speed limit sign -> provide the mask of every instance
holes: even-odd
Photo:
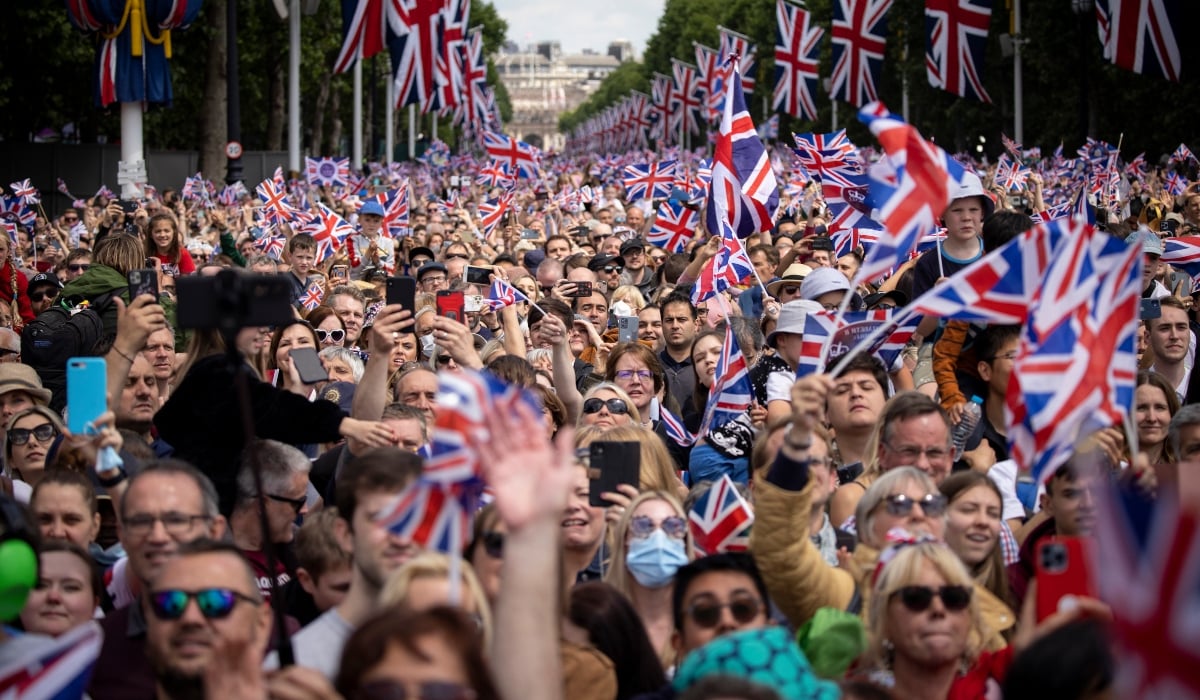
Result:
[[[225,148],[225,153],[228,158],[233,159],[239,159],[243,153],[242,145],[237,141],[229,141]]]

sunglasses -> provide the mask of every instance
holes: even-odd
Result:
[[[257,607],[260,603],[249,596],[227,588],[209,588],[196,591],[188,591],[173,589],[152,592],[149,597],[150,609],[159,620],[176,620],[182,617],[191,599],[195,599],[202,615],[207,619],[222,619],[229,615],[240,599]]]
[[[800,292],[800,286],[796,285],[788,285],[780,288],[779,292],[780,296],[786,296],[798,295]]]
[[[410,686],[390,680],[377,680],[361,684],[353,696],[354,700],[475,700],[477,694],[470,688],[451,682],[429,681],[411,685],[416,694],[410,693]]]
[[[307,503],[307,498],[305,497],[293,498],[269,493],[264,495],[269,499],[277,502],[289,504],[298,515]]]
[[[90,264],[68,264],[68,269],[72,272],[88,271]]]
[[[911,514],[915,505],[919,504],[924,514],[930,517],[939,517],[945,513],[948,500],[945,496],[940,494],[927,494],[919,499],[913,499],[904,494],[898,494],[888,495],[885,499],[887,514],[897,517],[906,517]]]
[[[316,334],[320,343],[324,343],[327,339],[334,343],[340,343],[344,341],[345,337],[345,331],[341,329],[336,329],[329,331],[320,329],[316,329]]]
[[[732,600],[728,603],[719,603],[715,601],[702,601],[694,603],[687,609],[688,614],[699,627],[710,629],[716,627],[720,622],[722,609],[728,608],[738,624],[745,625],[755,620],[762,610],[762,605],[757,599],[747,596]]]
[[[942,603],[946,610],[956,612],[964,610],[971,604],[972,590],[966,586],[948,585],[937,588],[913,585],[901,588],[893,593],[908,610],[919,613],[925,611],[930,607],[935,596],[941,599]]]
[[[44,292],[40,291],[38,292],[30,293],[29,297],[32,302],[40,302],[47,298],[52,299],[58,297],[58,292],[54,291],[50,291]]]
[[[609,265],[602,268],[604,273],[607,274],[619,273],[623,272],[624,267],[617,266],[613,266]]]
[[[469,260],[469,256],[465,254],[459,253],[446,254],[445,259],[447,260],[454,259],[458,259]]]
[[[628,414],[628,406],[625,401],[618,398],[614,398],[605,400],[593,397],[585,401],[583,405],[583,413],[587,415],[599,413],[602,408],[607,407],[608,411],[615,415],[623,415]]]
[[[680,516],[670,516],[664,519],[660,525],[656,524],[650,516],[636,516],[630,519],[630,532],[635,539],[644,539],[652,535],[654,531],[660,528],[672,539],[683,540],[687,532],[687,522]]]
[[[505,537],[503,533],[492,531],[485,531],[481,537],[481,541],[485,551],[492,558],[499,559],[503,557],[503,550]]]
[[[58,435],[58,431],[52,423],[45,423],[32,429],[20,428],[14,428],[8,431],[7,438],[10,443],[16,445],[23,445],[29,442],[31,436],[36,438],[40,442],[48,442]]]

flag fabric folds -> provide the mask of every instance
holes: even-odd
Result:
[[[887,34],[887,14],[893,0],[834,0],[831,34],[833,68],[831,74],[830,97],[861,107],[878,99],[876,84],[883,63]]]
[[[811,13],[789,0],[777,0],[776,7],[777,28],[775,51],[775,82],[772,108],[802,119],[817,120],[817,113],[814,98],[819,78],[819,52],[824,30],[811,21]]]
[[[926,47],[925,64],[929,84],[953,94],[987,103],[992,102],[983,84],[983,63],[991,14],[992,0],[925,0]]]
[[[753,510],[737,489],[736,485],[728,474],[723,474],[710,488],[697,498],[688,514],[689,528],[695,548],[705,556],[726,552],[748,551],[750,531],[754,521]]]

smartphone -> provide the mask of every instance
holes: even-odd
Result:
[[[299,347],[289,351],[289,355],[298,372],[301,381],[305,384],[312,384],[328,380],[329,374],[321,363],[316,348],[310,347]]]
[[[535,230],[526,228],[522,231],[521,235],[521,239],[526,240],[533,240],[538,238],[538,234]]]
[[[348,279],[348,266],[344,265],[334,265],[330,271],[330,278],[343,281]]]
[[[144,267],[149,268],[157,268],[160,262],[158,258],[154,257],[147,257],[144,261]]]
[[[398,304],[412,312],[415,308],[416,279],[406,276],[389,277],[386,282],[386,305]]]
[[[481,285],[487,286],[491,284],[490,275],[494,273],[491,267],[474,266],[468,265],[465,269],[464,277],[466,282],[470,284]]]
[[[67,414],[68,430],[73,434],[85,434],[88,426],[107,410],[107,385],[106,362],[103,357],[74,357],[67,360]]]
[[[1178,222],[1173,219],[1168,219],[1164,218],[1160,223],[1160,231],[1168,236],[1172,236],[1175,234],[1178,227]]]
[[[589,505],[596,507],[605,507],[612,504],[600,497],[603,492],[616,492],[619,484],[629,484],[637,488],[640,482],[640,443],[635,442],[596,441],[589,446]]]
[[[638,318],[631,316],[617,316],[618,342],[622,343],[633,342],[637,341],[638,325]]]
[[[1140,299],[1139,319],[1144,320],[1157,319],[1161,317],[1161,303],[1159,299]]]
[[[1077,537],[1051,537],[1039,544],[1035,561],[1037,588],[1036,615],[1039,622],[1058,611],[1063,598],[1069,596],[1080,596],[1095,597],[1095,589],[1093,585],[1086,547],[1084,540]]]
[[[291,286],[283,275],[237,275],[233,273],[224,272],[216,276],[187,275],[176,278],[177,296],[176,317],[179,327],[187,329],[217,329],[230,320],[228,316],[231,301],[238,317],[232,320],[240,327],[285,325],[294,321]]]
[[[580,281],[578,282],[574,282],[575,288],[571,293],[564,295],[571,298],[586,298],[591,296],[593,292],[591,281]]]
[[[477,313],[483,311],[484,307],[484,297],[481,295],[466,295],[464,298],[464,312],[471,313]]]
[[[122,209],[127,216],[131,216],[137,211],[138,205],[137,201],[127,200],[120,200],[120,205]]]
[[[464,310],[465,303],[464,294],[461,290],[457,291],[443,290],[437,292],[436,303],[437,315],[447,317],[460,323],[464,323]]]
[[[455,188],[460,187],[460,177],[456,175],[452,175],[449,179],[450,187]]]
[[[159,292],[157,271],[152,268],[130,270],[127,274],[127,278],[129,291],[129,296],[131,301],[138,296],[145,294],[149,294],[158,299]]]

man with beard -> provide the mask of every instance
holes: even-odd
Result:
[[[147,616],[147,654],[154,670],[157,697],[173,700],[201,699],[206,697],[204,678],[206,667],[220,660],[214,658],[218,647],[243,649],[245,653],[261,657],[268,645],[272,623],[271,609],[263,601],[248,563],[233,544],[202,540],[186,546],[155,578],[144,599]]]
[[[344,550],[353,552],[353,571],[350,589],[343,601],[320,616],[293,637],[296,664],[315,669],[332,681],[338,672],[343,646],[354,630],[376,611],[378,595],[389,575],[421,551],[410,539],[391,533],[376,520],[385,507],[401,494],[421,474],[422,464],[419,456],[396,448],[376,448],[348,462],[338,478],[336,498],[338,513],[334,534]],[[267,668],[278,667],[278,659],[273,653],[263,665]]]

